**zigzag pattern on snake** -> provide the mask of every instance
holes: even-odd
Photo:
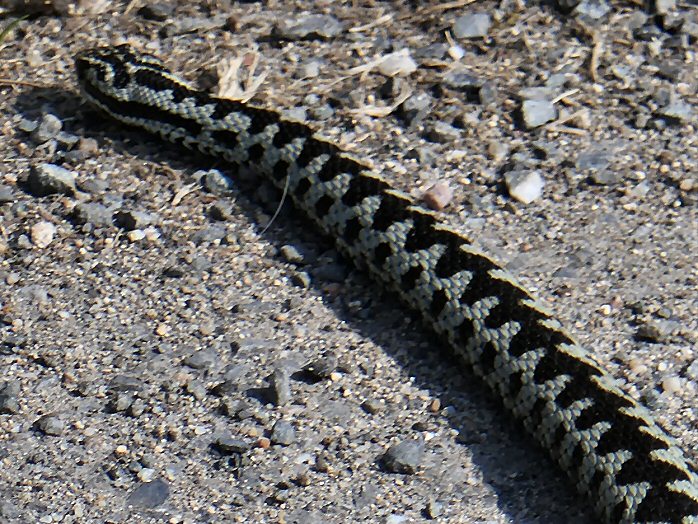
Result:
[[[647,409],[621,390],[614,381],[530,295],[515,279],[463,236],[440,223],[436,215],[416,205],[410,197],[392,188],[381,176],[334,145],[319,138],[304,124],[286,121],[276,112],[212,96],[188,87],[153,56],[135,53],[129,46],[87,50],[76,57],[76,70],[84,97],[121,122],[142,128],[167,140],[253,170],[281,188],[287,186],[293,201],[324,233],[334,238],[340,251],[380,281],[421,314],[426,323],[447,340],[462,361],[489,386],[511,412],[590,499],[599,518],[608,523],[659,522],[698,524],[698,478],[675,441],[653,420]]]

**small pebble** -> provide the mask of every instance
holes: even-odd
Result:
[[[213,445],[219,452],[226,454],[238,453],[239,454],[244,453],[250,450],[250,446],[245,440],[237,439],[227,434],[225,435],[220,435],[214,440]]]
[[[144,230],[136,229],[131,231],[127,232],[127,237],[130,242],[137,242],[141,241],[145,238],[145,234]]]
[[[397,76],[404,77],[409,75],[416,71],[417,67],[416,63],[411,57],[408,49],[403,49],[384,56],[377,67],[378,71],[382,74],[390,77]]]
[[[591,20],[598,20],[604,17],[612,8],[603,0],[583,0],[575,7],[574,11],[575,15],[583,16]]]
[[[99,145],[97,141],[93,138],[89,138],[81,137],[78,144],[77,149],[86,156],[91,156],[95,154],[99,151]]]
[[[295,246],[286,244],[288,245],[284,245],[279,249],[280,253],[287,262],[294,264],[302,264],[306,262],[303,255]]]
[[[7,202],[12,202],[16,199],[14,192],[10,186],[0,184],[0,204],[9,203]]]
[[[209,209],[209,214],[214,220],[223,221],[229,220],[233,214],[233,208],[231,203],[227,201],[221,200],[211,205]]]
[[[368,399],[362,403],[361,406],[367,413],[372,414],[377,414],[381,412],[385,408],[385,404],[381,401],[376,399]]]
[[[57,231],[56,226],[51,223],[46,221],[42,221],[32,226],[31,229],[30,234],[32,242],[37,248],[44,249],[50,245]]]
[[[681,385],[681,381],[679,377],[675,376],[671,376],[663,379],[662,383],[662,387],[663,391],[671,394],[679,392],[682,388]]]
[[[686,373],[689,378],[695,381],[698,381],[698,359],[696,359],[690,364],[686,370]]]
[[[194,179],[199,179],[205,190],[215,195],[227,195],[234,187],[231,179],[225,176],[218,169],[212,169],[207,171],[196,171],[193,175]]]
[[[61,419],[56,416],[50,415],[46,415],[39,419],[36,423],[36,427],[44,433],[48,435],[56,436],[60,435],[64,432],[65,428],[65,423]]]
[[[184,364],[194,369],[210,369],[219,361],[218,356],[214,351],[205,349],[203,350],[197,351],[183,360]]]
[[[321,266],[316,269],[314,275],[316,279],[336,283],[345,283],[349,270],[346,264],[338,263],[329,263]]]
[[[307,121],[307,110],[303,107],[299,106],[284,110],[282,114],[283,118],[290,121],[303,123]]]
[[[438,182],[430,187],[423,195],[422,199],[429,208],[439,211],[444,209],[450,203],[453,198],[454,192],[446,181],[442,182]]]
[[[430,519],[435,519],[441,516],[443,512],[444,506],[442,503],[432,500],[430,500],[425,508],[425,512],[426,516]]]
[[[332,352],[327,352],[322,357],[315,360],[303,368],[303,371],[316,380],[323,380],[329,378],[338,366],[338,359],[336,354]]]
[[[170,492],[169,486],[163,479],[159,479],[142,484],[135,489],[128,497],[127,502],[130,505],[150,509],[160,506],[168,499]]]
[[[199,245],[212,242],[219,241],[225,238],[227,233],[225,229],[218,225],[213,225],[205,228],[198,231],[192,235],[191,240],[197,245]]]
[[[453,36],[458,39],[475,38],[482,38],[486,37],[491,25],[491,19],[489,14],[485,13],[470,13],[461,16],[456,19],[453,25]]]
[[[292,424],[282,419],[276,422],[273,427],[271,433],[271,439],[272,443],[287,446],[291,444],[295,441],[296,435],[295,430]]]
[[[544,180],[538,171],[509,171],[505,176],[505,182],[507,186],[509,194],[515,199],[525,204],[528,204],[537,199],[542,195],[543,189],[545,184]]]
[[[557,115],[556,109],[553,103],[548,100],[525,100],[522,104],[521,109],[521,113],[524,125],[528,129],[533,129],[542,125],[555,119]]]
[[[291,275],[291,280],[293,284],[301,288],[305,288],[305,289],[309,288],[311,283],[311,277],[307,272],[301,271],[300,272],[296,272]]]
[[[290,385],[290,374],[286,368],[276,368],[269,379],[270,389],[274,403],[278,406],[282,406],[286,404],[291,400],[292,396]]]
[[[666,335],[657,323],[644,323],[639,326],[636,331],[636,339],[652,343],[661,343],[666,339]]]
[[[19,404],[17,398],[20,392],[20,386],[18,382],[10,382],[0,383],[0,414],[13,414],[19,412]]]
[[[436,121],[429,129],[426,134],[426,138],[433,142],[440,143],[450,143],[459,139],[461,135],[461,130],[446,122],[440,121]]]
[[[149,468],[141,468],[137,475],[138,479],[142,482],[148,483],[152,481],[156,473],[155,469]]]
[[[90,223],[96,226],[107,226],[112,225],[112,212],[105,206],[99,203],[87,202],[81,202],[75,206],[72,213],[73,217],[78,224],[83,224]]]
[[[163,21],[165,20],[174,13],[175,6],[168,2],[157,2],[153,3],[147,3],[138,10],[138,15],[148,20]]]
[[[50,114],[44,114],[37,128],[31,134],[32,138],[36,143],[41,144],[53,138],[55,138],[62,128],[62,121],[54,115]]]
[[[293,40],[300,40],[316,38],[330,39],[340,34],[343,30],[343,26],[341,22],[333,16],[316,14],[318,15],[312,15],[302,16],[296,19],[288,20],[283,20],[281,24],[277,27],[277,31],[281,37]]]
[[[303,64],[300,68],[298,73],[301,78],[315,78],[320,75],[321,67],[321,63],[315,60],[313,60]]]
[[[207,390],[204,384],[196,380],[190,380],[186,385],[185,390],[197,400],[202,400],[206,398],[207,394]]]
[[[406,440],[399,443],[392,445],[384,455],[382,459],[383,468],[389,473],[415,474],[422,462],[424,454],[424,447],[423,443],[413,440]]]
[[[691,120],[693,116],[693,109],[691,105],[687,103],[679,101],[674,101],[657,111],[657,114],[665,119],[668,123],[677,124],[681,124]]]

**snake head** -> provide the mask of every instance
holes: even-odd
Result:
[[[154,56],[137,52],[128,43],[113,47],[101,47],[85,50],[77,54],[75,58],[75,66],[79,84],[83,92],[90,99],[95,99],[99,93],[114,97],[119,99],[119,90],[126,88],[136,76],[136,72],[142,72],[146,71],[156,74],[170,75],[169,71],[159,59]]]

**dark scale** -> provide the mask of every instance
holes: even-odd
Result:
[[[341,157],[336,160],[341,170],[340,173],[347,173],[351,175],[355,175],[350,182],[346,192],[342,197],[342,203],[347,206],[352,207],[359,204],[367,197],[378,195],[390,187],[385,181],[372,177],[358,175],[365,167],[351,160]],[[329,164],[331,162],[327,162],[323,168]]]
[[[222,146],[228,149],[234,149],[237,147],[239,134],[231,130],[214,130],[210,132],[211,138]]]
[[[411,215],[406,205],[406,199],[400,197],[391,193],[384,192],[379,207],[374,215],[372,227],[378,231],[386,231],[391,224],[406,221]]]
[[[360,231],[362,229],[360,221],[358,217],[353,217],[346,222],[343,233],[342,234],[343,238],[347,244],[351,245],[358,239]]]
[[[247,151],[248,153],[248,161],[255,163],[259,163],[264,154],[265,150],[264,146],[260,143],[256,143],[249,147]]]
[[[224,120],[229,115],[232,113],[241,113],[247,115],[244,104],[237,101],[212,97],[206,102],[215,104],[211,117],[213,120],[220,121]]]
[[[179,103],[186,98],[194,96],[193,92],[183,86],[174,83],[168,78],[164,76],[159,72],[146,68],[139,68],[133,74],[133,78],[136,83],[149,89],[154,89],[158,91],[169,91],[172,96],[172,102]]]
[[[279,127],[279,132],[274,137],[272,143],[276,148],[281,149],[294,140],[300,138],[309,138],[312,134],[309,128],[302,124],[294,122],[283,122]]]
[[[324,195],[319,198],[315,204],[315,211],[318,219],[323,219],[328,213],[332,205],[336,201],[328,195]]]

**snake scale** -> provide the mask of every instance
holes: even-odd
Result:
[[[478,375],[569,476],[579,492],[587,495],[601,521],[612,523],[698,523],[698,478],[677,443],[654,421],[647,409],[621,390],[613,379],[507,271],[474,246],[471,240],[441,223],[435,214],[416,205],[409,196],[392,188],[378,173],[329,142],[319,138],[304,124],[284,120],[278,113],[194,90],[172,73],[157,58],[123,46],[89,49],[76,56],[76,70],[83,96],[117,120],[152,132],[171,142],[252,170],[288,191],[295,205],[327,235],[335,239],[338,249],[419,312],[427,324],[446,340],[467,367]]]

